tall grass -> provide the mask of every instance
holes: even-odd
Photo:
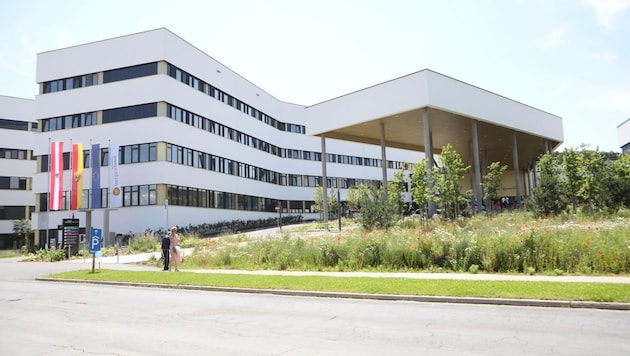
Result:
[[[346,228],[342,233],[311,236],[303,232],[292,234],[287,232],[280,238],[266,238],[254,240],[224,241],[220,239],[202,240],[195,253],[187,260],[187,264],[201,268],[224,268],[247,269],[345,271],[376,270],[389,271],[478,271],[507,273],[598,274],[625,274],[630,272],[630,219],[622,217],[604,220],[596,220],[573,216],[542,220],[535,220],[525,213],[507,213],[492,217],[478,217],[453,221],[432,221],[428,228],[408,218],[402,224],[386,231],[366,232],[358,228]]]

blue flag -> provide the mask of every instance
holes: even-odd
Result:
[[[92,173],[91,196],[91,208],[93,209],[102,207],[101,198],[100,167],[100,144],[93,144],[91,148],[91,169]]]

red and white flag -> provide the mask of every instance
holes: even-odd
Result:
[[[51,141],[50,144],[49,159],[50,167],[49,172],[50,176],[49,181],[50,185],[49,190],[49,210],[61,210],[63,206],[63,173],[64,169],[63,154],[63,142],[59,141]]]

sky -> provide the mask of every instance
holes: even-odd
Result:
[[[630,0],[356,0],[181,0],[175,1],[153,0],[100,1],[84,0],[4,0],[0,14],[0,95],[34,98],[38,90],[35,80],[36,54],[47,51],[164,27],[282,101],[305,105],[310,105],[427,68],[563,118],[564,142],[560,149],[587,145],[592,149],[620,152],[616,128],[630,117]]]

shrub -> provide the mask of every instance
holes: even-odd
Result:
[[[559,273],[614,274],[630,273],[630,222],[624,218],[601,220],[573,215],[560,218],[532,219],[531,215],[522,212],[501,214],[491,217],[476,217],[451,221],[434,222],[430,231],[417,227],[367,231],[351,225],[341,233],[333,235],[327,234],[315,237],[305,236],[304,232],[284,232],[281,238],[269,238],[249,240],[242,234],[235,238],[209,239],[197,240],[197,252],[188,260],[199,259],[195,263],[205,267],[289,270],[334,270],[347,271],[370,270],[410,270],[472,272],[516,272],[530,274],[538,273],[555,274]]]

